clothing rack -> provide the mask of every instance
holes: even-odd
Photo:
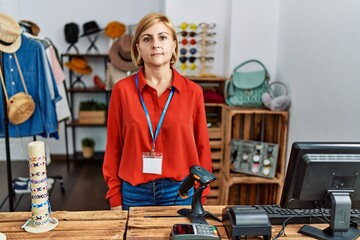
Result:
[[[9,211],[12,212],[14,211],[14,201],[13,203],[14,195],[12,183],[12,173],[11,164],[10,149],[9,136],[8,125],[7,104],[5,94],[3,91],[3,102],[4,122],[4,128],[6,157],[7,173],[8,189]],[[2,72],[4,72],[3,63],[3,54],[0,50],[0,66],[2,70]],[[5,78],[4,80],[4,85],[5,83]],[[6,86],[3,87],[6,89]]]

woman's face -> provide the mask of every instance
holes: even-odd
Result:
[[[139,37],[139,41],[136,46],[140,55],[144,62],[144,66],[152,66],[157,67],[165,65],[170,65],[170,61],[173,53],[176,47],[176,43],[171,34],[171,32],[163,22],[159,22],[144,31]]]

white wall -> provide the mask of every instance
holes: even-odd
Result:
[[[230,26],[231,24],[229,46],[230,52],[228,56],[229,60],[228,71],[228,75],[230,75],[232,70],[241,63],[249,59],[257,59],[264,63],[273,79],[274,75],[275,67],[275,60],[277,49],[277,38],[278,32],[277,28],[278,24],[278,8],[279,0],[240,0],[242,1],[232,0],[231,11],[230,13],[231,17]]]
[[[360,101],[360,70],[359,66],[360,46],[360,2],[355,0],[348,0],[344,1],[338,0],[319,0],[315,1],[307,0],[299,1],[293,0],[281,1],[279,20],[279,34],[277,50],[276,74],[277,79],[286,82],[291,90],[292,103],[290,113],[288,154],[292,142],[297,141],[360,141],[360,113],[358,105]]]
[[[292,99],[289,128],[289,148],[292,142],[303,140],[357,141],[360,134],[360,115],[356,105],[360,100],[358,92],[360,71],[358,66],[360,53],[360,8],[360,2],[355,0],[319,0],[315,1],[275,0],[190,0],[172,1],[160,0],[156,1],[138,0],[119,1],[113,0],[99,1],[71,0],[52,1],[40,0],[16,0],[12,1],[0,0],[0,11],[8,13],[17,19],[29,19],[37,23],[41,29],[40,35],[46,36],[52,39],[61,52],[65,52],[67,45],[62,34],[65,23],[73,21],[78,23],[82,32],[82,23],[95,19],[102,28],[110,21],[117,20],[129,24],[135,23],[145,14],[152,11],[166,12],[177,26],[183,21],[192,22],[216,22],[217,42],[215,54],[214,72],[219,75],[230,76],[232,69],[241,62],[250,58],[260,59],[267,67],[273,80],[281,80],[289,85]],[[50,140],[51,153],[61,154],[65,153],[63,129],[60,129],[61,137],[60,141]],[[12,159],[23,158],[18,146],[26,146],[26,140],[11,139]],[[105,52],[109,43],[104,36],[96,44]],[[80,39],[79,44],[80,51],[85,51],[89,44],[86,39]],[[0,139],[0,160],[5,158],[3,141]],[[106,142],[101,138],[96,147],[103,149]],[[100,130],[99,135],[104,135]]]

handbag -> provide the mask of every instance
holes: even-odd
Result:
[[[224,94],[226,103],[231,106],[254,107],[263,107],[262,95],[266,91],[269,79],[270,79],[268,72],[265,66],[260,61],[256,60],[249,60],[244,62],[239,65],[234,69],[230,80],[225,81],[225,90]],[[261,69],[254,70],[254,66]]]
[[[258,141],[247,140],[237,139],[232,139],[231,144],[231,170],[234,172],[257,176],[267,178],[274,178],[275,176],[278,157],[279,145],[277,144]]]
[[[9,122],[15,125],[21,124],[29,119],[33,114],[35,110],[35,103],[31,96],[28,93],[22,73],[16,54],[14,53],[16,63],[25,92],[20,92],[16,94],[9,98],[8,97],[7,92],[5,87],[5,83],[3,74],[0,67],[0,76],[6,100],[7,106],[7,111]]]
[[[110,91],[111,91],[114,86],[118,81],[127,77],[131,75],[134,72],[128,71],[123,71],[121,70],[112,63],[108,61],[106,71],[105,86],[105,90]]]

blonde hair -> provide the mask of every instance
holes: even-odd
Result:
[[[178,48],[179,48],[177,36],[176,31],[172,23],[168,17],[164,15],[162,15],[158,13],[150,13],[142,18],[137,25],[135,30],[134,35],[131,46],[131,56],[133,63],[137,66],[143,66],[144,64],[143,60],[140,55],[139,53],[136,45],[139,43],[139,39],[142,33],[149,28],[155,24],[159,22],[162,22],[168,27],[175,42],[176,46],[171,58],[170,62],[170,66],[173,66],[176,62],[178,58]]]

